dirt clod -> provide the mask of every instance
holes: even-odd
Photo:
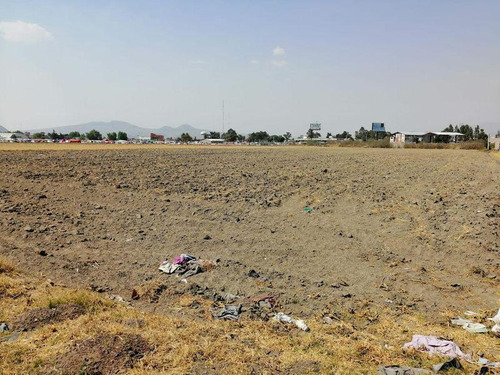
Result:
[[[56,358],[56,367],[59,374],[67,375],[72,374],[100,375],[122,373],[124,370],[132,368],[137,361],[153,350],[151,344],[139,335],[135,334],[109,334],[105,333],[75,343],[65,354],[61,355]]]
[[[13,330],[20,331],[30,331],[42,326],[49,324],[75,319],[84,314],[85,314],[85,310],[83,306],[76,304],[63,304],[53,308],[38,308],[27,311],[19,316],[17,318],[13,323]]]

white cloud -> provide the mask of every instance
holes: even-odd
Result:
[[[204,60],[191,60],[190,59],[189,64],[198,65],[203,65],[208,63]]]
[[[258,64],[261,62],[258,60],[251,60],[250,63],[253,64]]]
[[[285,49],[279,46],[278,46],[273,49],[273,55],[276,56],[283,56],[285,53]]]
[[[52,34],[47,30],[43,27],[37,24],[33,23],[28,23],[21,21],[17,21],[13,22],[0,22],[0,33],[2,38],[8,41],[13,42],[17,42],[34,43],[52,39]]]
[[[275,67],[279,67],[280,68],[285,66],[286,64],[287,66],[287,61],[283,60],[275,60],[271,61],[271,64],[275,66]]]

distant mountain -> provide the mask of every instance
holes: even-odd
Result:
[[[93,129],[98,130],[104,137],[108,133],[122,131],[126,132],[129,138],[150,136],[151,133],[159,134],[163,135],[167,138],[174,137],[178,137],[183,133],[188,133],[193,137],[201,138],[200,132],[209,130],[203,129],[198,129],[190,125],[186,124],[176,127],[165,126],[160,128],[144,128],[122,121],[112,121],[108,122],[90,122],[82,124],[41,129],[36,129],[30,130],[31,133],[38,132],[44,132],[48,133],[54,131],[57,133],[67,134],[73,131],[77,131],[81,133],[86,133]]]
[[[1,126],[0,127],[0,132],[7,132],[9,131],[5,128]]]

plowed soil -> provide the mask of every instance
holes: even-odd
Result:
[[[212,293],[240,295],[250,297],[273,294],[281,310],[303,317],[319,314],[323,309],[348,308],[369,304],[390,306],[401,313],[410,309],[431,315],[443,309],[459,310],[494,309],[497,305],[500,276],[500,164],[498,159],[479,151],[440,150],[318,148],[314,147],[180,148],[122,149],[118,147],[75,151],[34,150],[0,151],[0,252],[32,275],[43,275],[58,282],[121,296],[141,308],[172,312],[168,302],[171,292],[181,293],[196,284]],[[182,253],[220,262],[215,269],[190,277],[186,284],[178,277],[157,271],[159,263]],[[150,284],[155,286],[145,299],[132,300],[132,289],[143,290]]]

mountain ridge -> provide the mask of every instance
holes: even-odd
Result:
[[[177,127],[165,126],[158,128],[145,128],[123,121],[116,120],[107,122],[101,121],[94,121],[80,124],[54,127],[51,128],[35,129],[30,130],[31,133],[42,132],[48,133],[54,131],[57,133],[61,133],[66,134],[73,131],[77,131],[81,133],[86,133],[94,129],[99,131],[104,136],[108,133],[122,131],[126,132],[129,138],[150,136],[151,133],[159,134],[163,135],[167,138],[174,137],[178,137],[183,133],[187,132],[193,137],[201,137],[200,133],[203,131],[210,131],[206,129],[199,129],[187,124],[183,124]]]

